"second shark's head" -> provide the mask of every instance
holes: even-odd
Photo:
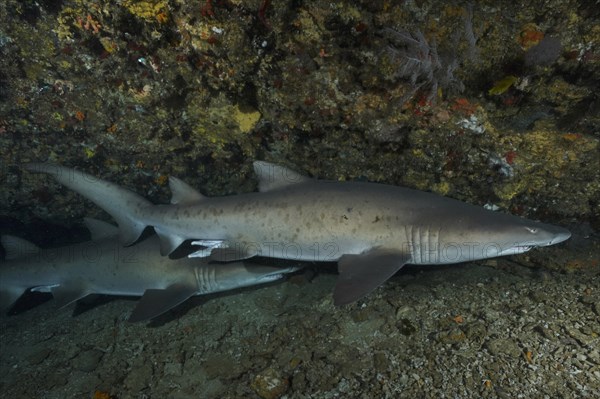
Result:
[[[268,266],[256,264],[252,264],[241,262],[231,262],[233,263],[214,264],[214,282],[218,291],[224,291],[242,287],[250,286],[272,282],[283,278],[286,274],[291,273],[300,269],[299,267],[289,267],[285,268]]]

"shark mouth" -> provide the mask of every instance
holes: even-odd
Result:
[[[497,256],[501,256],[512,255],[521,254],[527,252],[536,247],[538,246],[534,245],[515,245],[502,250]]]
[[[516,247],[518,251],[522,252],[527,252],[536,247],[533,245],[528,245],[526,246],[520,246]]]

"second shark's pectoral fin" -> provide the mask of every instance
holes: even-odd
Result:
[[[348,304],[357,300],[367,295],[387,280],[406,264],[410,261],[410,254],[384,249],[374,249],[363,254],[357,255],[343,255],[338,262],[338,266],[339,276],[334,291],[334,304],[337,306]]]
[[[83,283],[73,283],[69,282],[55,286],[53,286],[50,290],[52,294],[55,301],[56,306],[61,309],[80,299],[81,299],[91,294],[91,293]]]
[[[182,284],[174,284],[164,289],[147,289],[144,293],[128,320],[128,321],[133,322],[147,321],[158,316],[179,305],[197,293],[197,288],[193,286]]]

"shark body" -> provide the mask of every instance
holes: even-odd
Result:
[[[86,224],[91,231],[94,240],[74,245],[43,250],[24,240],[11,236],[2,236],[1,241],[7,252],[7,261],[0,263],[0,310],[6,312],[22,294],[29,289],[40,292],[50,292],[61,308],[90,294],[99,294],[142,297],[128,320],[141,321],[153,318],[180,304],[192,296],[223,291],[270,282],[279,279],[286,273],[296,271],[297,267],[281,268],[258,265],[247,265],[242,262],[235,262],[224,264],[209,264],[207,259],[184,258],[175,260],[161,256],[158,251],[159,239],[153,236],[131,247],[124,247],[118,242],[116,226],[86,218]]]
[[[522,253],[534,248],[556,244],[570,238],[570,232],[563,228],[493,211],[434,194],[401,187],[374,183],[325,181],[309,178],[283,167],[259,161],[253,164],[259,180],[259,192],[232,196],[207,198],[176,178],[169,179],[173,196],[172,205],[153,205],[142,197],[115,184],[95,178],[82,172],[50,164],[28,164],[26,169],[50,174],[60,182],[90,199],[113,216],[119,224],[121,243],[133,244],[146,226],[153,226],[161,241],[161,252],[167,255],[187,239],[197,239],[196,244],[208,247],[195,254],[225,261],[244,259],[257,255],[269,257],[313,261],[338,261],[339,278],[334,291],[334,303],[340,305],[352,302],[371,292],[406,264],[431,265],[456,263]]]

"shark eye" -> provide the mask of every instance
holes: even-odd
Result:
[[[528,231],[533,234],[535,234],[539,231],[538,230],[537,228],[525,227],[527,231]]]

